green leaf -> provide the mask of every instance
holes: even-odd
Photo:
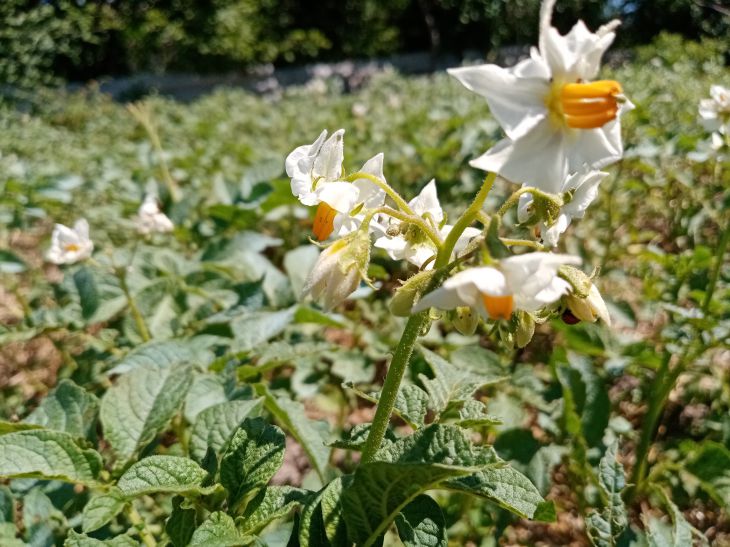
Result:
[[[523,517],[539,520],[553,520],[555,516],[554,509],[551,502],[546,502],[529,479],[499,459],[490,447],[473,445],[462,428],[440,424],[433,424],[418,430],[413,435],[403,438],[380,450],[375,457],[394,462],[431,462],[472,468],[474,472],[468,476],[449,481],[444,487],[487,498],[501,506]]]
[[[116,384],[109,389],[102,398],[100,415],[105,437],[120,460],[127,461],[141,448],[153,440],[158,433],[162,431],[181,406],[192,380],[192,368],[185,364],[169,366],[153,364],[144,368],[136,368],[119,378]]]
[[[293,436],[306,452],[312,466],[322,481],[325,482],[325,471],[329,461],[330,449],[325,443],[329,436],[329,426],[326,422],[307,419],[304,407],[301,403],[282,397],[274,397],[263,384],[257,384],[255,388],[258,394],[264,396],[266,409],[270,412],[283,428]]]
[[[25,420],[26,422],[39,425],[49,429],[65,432],[78,437],[88,437],[93,431],[99,407],[98,398],[80,387],[70,380],[66,379],[60,381],[56,387]]]
[[[184,406],[184,417],[188,423],[194,424],[199,414],[204,410],[215,405],[228,402],[225,386],[226,382],[222,375],[214,375],[206,372],[201,374],[199,373],[194,375],[193,381],[186,395]]]
[[[299,545],[304,546],[312,546],[319,545],[326,546],[329,542],[327,538],[322,511],[321,501],[325,489],[323,487],[319,492],[306,503],[301,512],[301,517],[299,523],[299,532],[298,537]]]
[[[165,531],[169,537],[174,547],[185,547],[190,541],[197,526],[197,511],[193,508],[185,508],[181,507],[182,501],[185,499],[179,496],[175,496],[172,501],[172,511],[165,524]]]
[[[0,420],[0,435],[13,432],[22,431],[32,430],[43,429],[43,427],[39,425],[22,422],[12,422]]]
[[[246,418],[234,433],[222,458],[220,468],[220,480],[229,492],[229,505],[234,508],[248,492],[266,485],[283,463],[286,437],[278,427],[268,424],[261,418]]]
[[[420,373],[419,378],[429,396],[429,407],[438,414],[444,411],[451,403],[462,403],[472,398],[474,393],[482,387],[504,381],[506,377],[500,376],[492,377],[480,374],[465,368],[459,368],[428,349],[421,347],[420,350],[434,374],[435,378],[431,379]]]
[[[331,315],[307,306],[298,306],[293,319],[295,323],[305,323],[318,324],[332,327],[341,328],[344,326],[342,322],[335,319]]]
[[[213,361],[214,355],[208,348],[211,344],[214,337],[204,336],[198,336],[184,340],[152,341],[138,346],[127,354],[110,370],[107,374],[123,374],[138,368],[145,369],[152,367],[170,367],[185,364],[193,364],[205,369],[209,363]]]
[[[92,532],[102,527],[108,523],[123,510],[127,500],[125,498],[123,493],[116,487],[112,487],[109,491],[92,496],[84,507],[82,515],[82,529],[84,533]]]
[[[435,488],[447,480],[470,475],[475,471],[469,468],[433,463],[402,463],[375,462],[360,465],[354,474],[352,484],[345,490],[342,498],[343,512],[347,525],[348,534],[351,541],[367,547],[373,544],[387,529],[401,510],[419,495],[430,489]]]
[[[220,453],[226,445],[234,432],[244,420],[245,418],[259,414],[263,406],[263,397],[252,400],[241,400],[231,401],[212,406],[202,411],[198,416],[192,428],[190,442],[190,456],[201,463],[208,448],[212,448],[216,453]]]
[[[685,464],[685,468],[699,479],[701,486],[714,501],[726,509],[730,509],[730,450],[720,443],[709,441],[703,441],[691,454]]]
[[[296,307],[276,311],[263,311],[247,312],[232,319],[230,323],[230,327],[234,335],[234,341],[232,345],[232,351],[249,351],[261,344],[282,333],[285,328],[293,321]]]
[[[604,500],[604,506],[603,511],[590,513],[586,519],[587,531],[592,543],[598,547],[613,547],[618,544],[618,539],[628,524],[628,520],[625,506],[621,497],[621,493],[625,486],[625,477],[623,467],[616,457],[618,446],[617,441],[608,448],[599,465],[599,482]]]
[[[83,449],[76,444],[74,437],[66,433],[48,430],[37,429],[9,433],[0,437],[0,476],[11,478],[55,479],[67,482],[77,482],[92,484],[102,466],[101,456],[94,449]]]
[[[547,522],[555,521],[555,510],[553,504],[544,500],[537,489],[528,478],[513,468],[506,466],[502,467],[486,468],[468,477],[451,481],[448,487],[454,490],[466,492],[488,499],[500,506],[522,517]]]
[[[29,545],[16,537],[17,532],[15,524],[12,522],[0,522],[0,544],[4,547],[26,547]]]
[[[267,486],[259,491],[255,497],[248,502],[243,516],[235,520],[242,533],[255,535],[267,525],[274,520],[284,517],[295,508],[305,503],[310,495],[309,491],[289,486]]]
[[[0,273],[15,274],[21,273],[27,270],[27,266],[22,259],[19,258],[16,254],[6,250],[0,250]]]
[[[14,523],[14,501],[12,493],[8,487],[0,484],[0,523],[7,522]]]
[[[481,401],[473,399],[465,400],[459,411],[459,416],[455,423],[460,426],[468,428],[489,426],[502,424],[501,419],[487,412],[487,406]]]
[[[405,547],[447,547],[447,541],[445,520],[440,507],[429,495],[420,495],[407,505],[395,519],[399,536]]]
[[[66,519],[62,512],[56,508],[50,498],[38,487],[34,487],[23,496],[22,521],[26,530],[24,536],[30,545],[47,545],[55,543],[62,531],[67,525]]]
[[[250,536],[243,536],[236,528],[233,518],[222,512],[213,512],[194,532],[187,547],[233,547],[244,546],[249,544],[255,539]]]
[[[323,490],[320,502],[323,522],[326,536],[329,542],[332,547],[344,547],[348,546],[348,542],[347,529],[343,514],[342,499],[343,491],[349,487],[352,480],[351,476],[339,477],[330,482]]]
[[[429,397],[427,393],[419,387],[412,384],[402,384],[396,397],[394,409],[394,413],[405,421],[410,426],[415,429],[423,426],[427,411],[427,406],[429,401]],[[350,389],[363,399],[374,403],[378,402],[380,394],[379,392],[366,393],[359,389],[351,382],[343,382],[343,387]]]
[[[139,547],[139,543],[128,535],[122,535],[106,540],[99,540],[88,536],[84,534],[80,534],[71,529],[64,543],[64,547]]]
[[[73,275],[73,280],[79,295],[83,319],[88,320],[95,313],[99,306],[99,294],[93,274],[86,266],[81,266]]]
[[[130,466],[118,480],[117,485],[125,497],[129,498],[159,492],[184,494],[195,493],[202,493],[207,490],[201,486],[208,473],[192,460],[178,456],[154,455],[143,459]]]
[[[348,450],[354,450],[361,451],[365,444],[371,428],[371,424],[367,423],[363,424],[358,424],[354,426],[347,432],[343,433],[343,438],[328,443],[328,446]],[[381,444],[381,448],[387,447],[397,439],[390,427],[386,432],[385,436]]]

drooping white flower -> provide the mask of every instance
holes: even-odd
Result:
[[[609,174],[602,171],[590,170],[586,166],[580,171],[570,175],[565,179],[560,186],[554,189],[550,188],[549,193],[564,195],[563,199],[570,199],[561,206],[557,217],[552,224],[547,225],[544,221],[540,223],[541,236],[545,245],[553,248],[557,245],[560,235],[566,231],[573,218],[583,218],[587,208],[597,197],[599,184]],[[525,223],[533,213],[533,196],[528,193],[521,196],[518,208],[518,220]]]
[[[700,100],[699,113],[703,126],[709,131],[718,131],[723,134],[727,132],[730,125],[730,88],[726,88],[720,85],[712,85],[710,89],[710,98]]]
[[[699,107],[699,112],[702,124],[707,130],[712,132],[711,137],[710,146],[713,150],[717,151],[727,145],[727,139],[730,138],[730,89],[719,85],[712,85],[710,91],[711,98],[707,99],[701,99]]]
[[[366,272],[369,261],[370,247],[370,236],[366,233],[358,231],[350,235],[336,241],[322,251],[316,262],[305,283],[302,292],[303,296],[311,295],[315,299],[321,301],[324,308],[330,310],[344,300],[357,289]]]
[[[412,311],[417,312],[433,307],[441,309],[452,309],[462,306],[468,306],[479,311],[482,316],[489,319],[509,319],[515,310],[532,312],[558,300],[563,295],[568,293],[571,287],[569,283],[557,275],[559,267],[564,264],[580,264],[580,258],[570,255],[536,252],[522,255],[510,257],[500,261],[497,267],[477,267],[461,271],[446,280],[441,287],[421,298]]]
[[[591,33],[582,21],[578,22],[567,35],[563,36],[550,24],[554,0],[546,0],[541,7],[539,50],[533,48],[529,58],[508,69],[490,64],[449,70],[466,88],[485,97],[492,113],[504,130],[507,137],[470,164],[474,167],[496,173],[514,182],[537,186],[555,184],[587,164],[592,168],[599,169],[619,160],[623,153],[619,116],[634,106],[623,96],[621,85],[614,81],[592,81],[599,72],[601,56],[615,39],[616,20]]]
[[[174,230],[174,223],[160,209],[157,196],[148,192],[139,208],[136,218],[138,232],[144,235],[152,233],[165,233]]]
[[[318,240],[323,241],[333,234],[340,236],[350,233],[359,226],[364,216],[363,211],[381,206],[385,200],[385,191],[370,180],[362,178],[349,182],[343,180],[343,171],[344,149],[343,144],[344,130],[340,129],[328,137],[325,129],[313,144],[300,146],[290,153],[286,160],[286,171],[291,180],[292,192],[302,204],[309,206],[318,206],[315,216],[313,231]],[[383,154],[381,153],[368,160],[359,171],[386,181],[383,174]]]
[[[73,229],[61,224],[56,224],[52,233],[51,244],[46,256],[48,261],[57,264],[72,264],[86,259],[90,257],[94,249],[94,245],[89,236],[89,227],[88,223],[85,219],[81,218],[74,224]]]
[[[437,250],[432,241],[416,226],[392,223],[384,235],[376,239],[374,246],[385,250],[392,259],[397,260],[405,259],[419,267],[436,254]],[[435,180],[431,180],[409,204],[415,213],[423,218],[428,222],[432,222],[444,239],[452,229],[453,225],[443,225],[444,213],[438,198]],[[459,238],[454,248],[454,253],[457,254],[465,248],[470,240],[481,233],[479,229],[467,227]],[[433,260],[426,265],[426,269],[433,269]],[[395,235],[388,235],[389,231]]]
[[[566,303],[571,313],[577,318],[583,321],[590,322],[594,322],[600,318],[607,326],[611,326],[611,319],[606,305],[599,290],[595,284],[591,283],[588,294],[584,299],[570,293],[566,298]]]

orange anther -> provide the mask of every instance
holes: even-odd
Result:
[[[500,296],[495,296],[482,293],[482,299],[488,314],[491,319],[509,319],[512,314],[514,306],[514,300],[512,295]]]
[[[325,202],[321,202],[316,211],[313,226],[313,232],[318,241],[324,241],[330,236],[334,228],[334,219],[337,213],[338,212]]]

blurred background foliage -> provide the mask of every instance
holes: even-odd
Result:
[[[141,0],[2,0],[0,8],[0,83],[17,87],[90,79],[146,71],[158,73],[170,71],[209,72],[238,70],[257,63],[286,64],[357,57],[362,58],[414,51],[460,54],[470,49],[482,52],[506,45],[536,43],[539,0]],[[694,39],[706,36],[726,39],[730,32],[730,9],[718,2],[695,0],[562,0],[558,4],[554,22],[564,31],[579,17],[593,28],[616,16],[624,19],[620,45],[631,46],[650,42],[662,29]]]

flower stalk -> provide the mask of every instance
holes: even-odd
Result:
[[[385,435],[395,404],[400,385],[413,352],[416,341],[429,319],[429,310],[424,311],[411,315],[407,322],[388,369],[371,428],[362,453],[362,463],[369,463],[373,461]],[[496,178],[496,174],[490,172],[485,178],[482,186],[469,207],[457,221],[453,228],[439,248],[434,266],[435,270],[440,270],[448,264],[454,248],[460,236],[468,226],[472,224],[479,214]],[[442,276],[437,274],[431,280],[425,292],[429,292],[440,285]]]

